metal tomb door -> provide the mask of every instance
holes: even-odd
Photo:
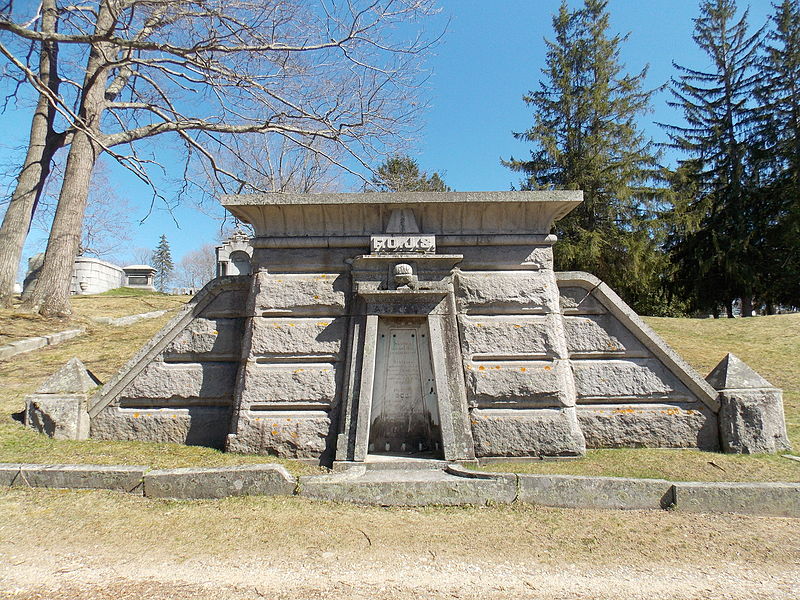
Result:
[[[413,454],[424,453],[441,455],[441,439],[437,398],[431,362],[428,326],[424,319],[396,318],[381,318],[378,327],[374,391],[372,400],[369,441],[369,453]]]

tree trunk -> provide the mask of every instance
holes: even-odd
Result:
[[[751,296],[743,296],[741,299],[741,313],[743,317],[753,317],[753,302]]]
[[[99,42],[92,47],[88,58],[79,113],[82,127],[73,134],[56,211],[49,237],[44,262],[36,287],[31,295],[23,301],[22,308],[47,316],[70,315],[69,291],[74,263],[80,245],[81,233],[92,173],[102,148],[91,136],[101,136],[99,127],[104,105],[109,62],[115,55],[109,42]],[[113,0],[105,0],[99,4],[95,32],[101,36],[110,36],[114,28],[116,4]]]
[[[89,192],[92,170],[100,152],[85,132],[77,132],[72,140],[64,174],[64,179],[48,241],[44,262],[35,289],[23,302],[23,308],[47,316],[61,316],[70,314],[69,292],[74,262],[80,244],[82,224]]]
[[[64,139],[52,129],[56,111],[45,95],[40,93],[37,105],[31,122],[28,150],[0,228],[0,307],[10,307],[14,294],[14,285],[23,249],[32,218],[49,174],[53,156]],[[40,51],[39,68],[39,77],[56,96],[58,92],[59,82],[57,70],[57,46],[52,43],[43,43]],[[42,4],[42,32],[55,32],[57,16],[54,0],[45,0]]]
[[[734,318],[733,307],[733,301],[729,300],[725,302],[725,305],[727,317],[728,318]]]

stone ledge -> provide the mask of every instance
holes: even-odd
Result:
[[[0,464],[0,484],[16,487],[36,487],[70,489],[105,489],[142,495],[142,483],[145,472],[150,468],[146,466],[68,465],[62,464]]]
[[[60,465],[0,463],[0,486],[81,489],[105,489],[145,495],[154,498],[196,499],[248,495],[296,495],[314,499],[391,506],[452,505],[523,502],[553,507],[595,509],[661,509],[674,507],[684,512],[707,513],[731,512],[763,516],[800,517],[800,482],[671,482],[663,480],[559,475],[509,474],[467,470],[459,464],[449,464],[444,471],[429,475],[424,472],[379,470],[368,473],[365,468],[356,466],[343,473],[301,477],[299,482],[280,464],[261,464],[214,468],[190,468],[152,471],[145,466]]]
[[[699,513],[739,513],[766,516],[779,516],[800,518],[800,483],[756,483],[744,482],[740,483],[722,482],[675,482],[674,487],[675,499],[678,510]]]
[[[38,337],[25,338],[0,347],[0,360],[8,359],[18,354],[24,353],[39,349],[49,345],[54,345],[81,335],[85,330],[81,328],[63,331]]]
[[[329,475],[300,477],[298,495],[312,499],[380,506],[483,505],[494,503],[512,503],[516,497],[516,475],[472,472],[463,476],[460,469],[448,467],[447,471],[431,470],[385,470],[365,471],[357,470]]]
[[[119,327],[131,325],[141,320],[152,319],[160,317],[173,309],[168,309],[166,310],[161,310],[144,313],[135,314],[116,318],[112,317],[92,317],[91,320],[98,323]]]
[[[658,480],[604,477],[592,477],[561,475],[528,475],[520,474],[518,500],[524,502],[541,505],[570,508],[637,509],[652,509],[667,508],[674,504],[673,484],[665,480]]]
[[[297,481],[283,466],[276,464],[261,464],[214,468],[186,468],[166,470],[153,470],[144,475],[144,495],[153,498],[196,499],[221,498],[231,496],[254,495],[294,495]]]

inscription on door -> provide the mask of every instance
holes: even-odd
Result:
[[[431,365],[427,333],[424,323],[402,324],[401,320],[386,320],[379,327],[376,366],[375,392],[373,397],[369,447],[371,453],[418,453],[437,452],[439,448],[439,423],[435,387]]]

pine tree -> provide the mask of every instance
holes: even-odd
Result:
[[[800,306],[800,2],[796,0],[784,0],[773,5],[774,12],[771,18],[772,29],[767,35],[765,51],[760,66],[762,76],[756,89],[756,97],[761,107],[757,124],[758,165],[762,192],[758,200],[761,205],[769,209],[759,225],[763,229],[762,268],[766,275],[757,293],[768,308],[778,304]]]
[[[672,261],[676,268],[675,287],[678,292],[691,298],[695,308],[714,311],[723,304],[731,317],[734,298],[743,298],[743,313],[749,313],[749,304],[758,287],[759,261],[758,249],[760,212],[762,208],[757,200],[758,172],[754,165],[752,130],[758,113],[750,103],[760,76],[755,70],[762,32],[749,33],[746,10],[738,20],[735,0],[703,0],[692,38],[710,59],[711,67],[707,72],[675,64],[679,74],[670,87],[675,100],[669,104],[683,111],[686,124],[682,126],[664,125],[673,147],[688,156],[680,162],[682,174],[690,180],[694,196],[677,203],[671,217],[673,228],[668,244]]]
[[[585,0],[583,8],[570,10],[565,0],[553,18],[554,40],[547,40],[547,64],[537,90],[530,92],[522,98],[534,111],[534,124],[526,131],[513,134],[516,138],[534,144],[529,159],[501,161],[508,167],[524,174],[521,189],[579,189],[584,191],[584,202],[555,225],[559,240],[555,249],[556,267],[560,270],[584,270],[594,273],[614,288],[639,311],[650,314],[662,312],[665,308],[659,276],[665,267],[663,255],[658,252],[658,226],[655,209],[660,192],[652,187],[657,167],[657,157],[650,141],[638,130],[637,119],[649,111],[651,93],[642,89],[646,70],[634,75],[626,74],[619,55],[626,36],[608,35],[609,17],[606,0]]]
[[[397,192],[402,191],[425,191],[440,192],[453,191],[444,182],[439,174],[435,172],[429,176],[426,171],[421,171],[416,160],[408,156],[402,155],[394,155],[386,160],[377,170],[377,175],[372,182],[379,191]]]
[[[170,248],[165,234],[162,234],[158,245],[153,254],[153,266],[156,270],[155,278],[157,290],[164,292],[167,285],[171,279],[174,268],[174,264],[172,260]]]

